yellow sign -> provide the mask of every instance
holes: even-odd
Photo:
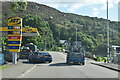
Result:
[[[23,28],[22,31],[27,33],[38,32],[37,28],[32,28],[26,29],[28,28]]]
[[[10,52],[20,52],[20,49],[9,49]]]
[[[11,17],[13,18],[9,18],[8,21],[8,32],[7,30],[8,34],[8,47],[10,52],[20,52],[21,45],[22,37],[22,18],[18,17]]]
[[[8,27],[0,27],[0,31],[8,31]]]
[[[39,36],[40,35],[37,29],[38,28],[32,28],[26,29],[28,28],[22,28],[22,36]],[[8,29],[8,27],[0,27],[0,31],[2,32],[0,35],[1,36],[7,36],[8,35],[7,31],[13,31],[13,29]],[[14,29],[14,31],[19,31],[21,29]],[[9,36],[13,36],[15,34],[9,34]],[[16,35],[16,36],[20,36],[18,35],[20,34]]]
[[[8,44],[8,46],[21,46],[21,44]]]
[[[37,28],[32,28],[26,29],[28,28],[22,28],[22,32],[30,33],[33,32],[38,32]],[[13,29],[9,29],[6,27],[0,27],[0,31],[13,31]],[[15,31],[19,31],[21,29],[14,29]]]
[[[8,21],[8,26],[21,26],[22,24],[22,18],[18,17],[12,17],[14,18],[9,18]]]

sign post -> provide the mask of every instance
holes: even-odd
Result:
[[[13,62],[15,64],[17,64],[17,52],[20,52],[22,37],[22,18],[18,17],[11,17],[13,18],[8,18],[8,46],[9,52],[12,52]]]

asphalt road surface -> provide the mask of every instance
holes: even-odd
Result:
[[[110,70],[106,68],[95,65],[90,63],[92,61],[90,60],[86,60],[86,64],[84,66],[80,65],[74,65],[76,64],[69,65],[65,63],[66,61],[66,55],[58,52],[53,52],[49,53],[51,54],[53,58],[53,62],[49,64],[50,63],[45,63],[35,64],[36,66],[34,69],[22,77],[25,78],[118,78],[118,72],[111,70]]]

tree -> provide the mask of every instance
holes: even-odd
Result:
[[[101,44],[97,46],[96,46],[95,50],[92,52],[96,55],[103,56],[107,56],[107,45],[105,44]]]
[[[77,41],[80,41],[82,44],[82,46],[86,47],[86,50],[92,52],[95,48],[96,45],[97,47],[97,40],[93,37],[89,35],[83,34],[82,32],[78,32],[77,35]],[[72,42],[76,41],[76,33],[74,33],[74,34],[71,38],[71,40]]]
[[[11,9],[16,12],[17,11],[22,11],[26,10],[27,6],[27,2],[25,1],[13,1],[11,4]]]
[[[23,19],[23,27],[28,27],[29,28],[30,27],[37,28],[40,34],[40,37],[28,37],[26,40],[27,41],[24,40],[25,42],[28,41],[26,42],[31,42],[37,45],[38,46],[42,43],[46,44],[45,45],[45,48],[49,48],[50,49],[52,44],[53,46],[55,42],[53,36],[53,34],[47,21],[46,21],[39,16],[35,15],[26,15]]]

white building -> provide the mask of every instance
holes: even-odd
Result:
[[[116,63],[120,63],[120,46],[116,46],[114,45],[112,46],[113,50],[112,48],[112,53],[111,53],[113,58],[113,62]]]

